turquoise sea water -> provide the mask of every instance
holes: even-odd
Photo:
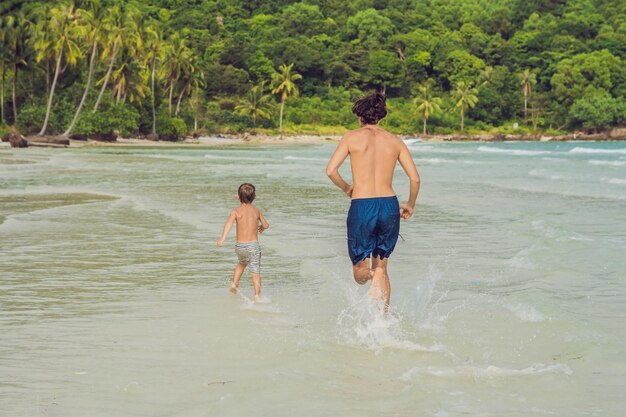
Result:
[[[335,145],[181,148],[0,149],[0,416],[29,416],[623,416],[626,412],[626,155],[625,143],[425,143],[407,140],[423,180],[414,217],[402,224],[401,239],[390,262],[392,292],[391,313],[384,319],[369,304],[365,288],[354,284],[345,245],[345,215],[350,202],[325,178],[325,165]],[[252,288],[247,274],[242,279],[242,297],[227,292],[235,261],[233,232],[223,249],[214,246],[229,211],[236,203],[236,187],[245,180],[257,185],[258,204],[272,226],[261,238],[263,291],[268,303],[249,304]],[[408,184],[399,169],[394,188],[402,200],[407,196]]]

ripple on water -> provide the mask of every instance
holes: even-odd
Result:
[[[79,192],[80,193],[53,193],[41,194],[31,193],[0,195],[0,224],[2,224],[5,218],[14,214],[28,213],[41,210],[58,207],[115,200],[119,197],[114,196]]]

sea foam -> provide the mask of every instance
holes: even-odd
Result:
[[[609,184],[616,185],[626,185],[626,179],[617,178],[603,177],[602,176],[601,181],[602,181]]]
[[[485,146],[481,146],[476,149],[480,152],[491,153],[497,153],[513,155],[518,156],[533,156],[551,154],[551,151],[537,151],[514,149],[509,149],[497,148]]]
[[[623,148],[619,149],[601,149],[591,148],[579,147],[575,147],[568,152],[578,154],[626,154],[626,149]]]
[[[570,375],[574,372],[566,365],[556,363],[548,365],[542,364],[534,364],[522,369],[507,368],[490,365],[484,367],[467,365],[463,366],[445,367],[430,366],[426,367],[414,367],[409,369],[402,374],[399,379],[405,381],[409,381],[417,377],[426,375],[444,378],[471,379],[488,379],[502,377],[512,377],[538,375],[548,373]]]
[[[626,166],[626,161],[621,160],[619,161],[598,160],[597,160],[588,160],[589,164],[593,165],[614,166]]]

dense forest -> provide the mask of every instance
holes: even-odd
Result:
[[[357,126],[350,109],[353,98],[375,89],[386,93],[390,112],[383,125],[397,133],[506,132],[601,130],[626,123],[626,0],[301,0],[102,0],[44,1],[4,0],[0,4],[1,130],[15,124],[23,133],[98,136],[116,132],[122,135],[150,135],[173,139],[194,132],[336,133]]]

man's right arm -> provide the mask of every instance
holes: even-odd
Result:
[[[407,219],[412,216],[416,200],[420,187],[420,177],[414,162],[406,144],[402,143],[402,148],[398,159],[409,180],[410,185],[409,196],[407,203],[399,205],[402,210],[401,217]]]
[[[330,159],[326,169],[326,173],[333,183],[337,186],[350,197],[352,192],[352,185],[348,184],[341,176],[339,173],[339,168],[343,163],[349,154],[349,150],[346,136],[344,136],[337,147]]]

